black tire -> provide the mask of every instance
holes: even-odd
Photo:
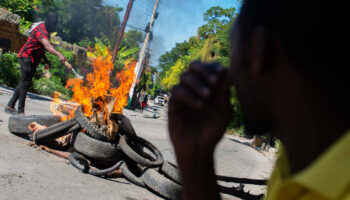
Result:
[[[132,172],[131,171],[126,163],[125,162],[121,165],[120,169],[122,172],[125,178],[131,182],[132,183],[136,185],[141,187],[145,187],[145,186],[143,182],[140,177],[137,176]]]
[[[145,170],[141,177],[142,180],[144,184],[155,192],[168,199],[174,200],[181,199],[181,196],[182,190],[181,186],[174,182],[168,179],[164,176],[155,170],[151,168],[150,168],[146,170]]]
[[[259,185],[267,185],[267,181],[269,180],[263,179],[254,179],[242,178],[232,177],[217,175],[217,180],[226,182],[230,182],[246,184]]]
[[[146,140],[140,137],[135,136],[133,137],[128,138],[124,135],[122,135],[119,140],[119,146],[124,153],[132,160],[138,164],[140,164],[144,166],[155,167],[161,166],[164,160],[162,155],[160,151],[152,144]],[[154,161],[143,157],[129,146],[129,145],[127,141],[128,139],[131,143],[132,141],[135,146],[140,145],[147,148],[148,149],[154,154],[156,158]]]
[[[218,185],[220,192],[226,194],[237,197],[241,199],[250,200],[259,200],[263,199],[264,195],[264,194],[257,195],[251,194],[248,192],[250,191],[246,192],[243,189],[244,186],[242,184],[242,187],[230,187],[219,185]]]
[[[132,125],[129,119],[125,117],[120,120],[121,122],[120,127],[121,131],[121,135],[122,134],[129,136],[135,136],[137,135],[135,130]]]
[[[77,151],[85,155],[98,160],[109,161],[114,161],[119,160],[122,154],[122,151],[118,148],[116,144],[109,142],[100,141],[91,137],[84,133],[80,132],[77,132],[73,134],[72,143],[73,148]]]
[[[34,121],[42,125],[49,126],[61,122],[60,117],[53,115],[13,115],[15,116],[10,116],[8,124],[9,130],[11,132],[17,134],[30,134],[33,133],[29,130],[28,125]]]
[[[161,167],[160,166],[160,171],[170,179],[175,182],[181,185],[181,177],[178,170],[177,166],[167,161],[164,161]]]
[[[33,136],[32,140],[36,142],[34,143],[44,143],[52,139],[61,137],[71,132],[80,128],[80,125],[76,126],[74,125],[77,125],[77,122],[75,118],[73,118],[68,120],[57,123],[46,128],[38,131],[37,132],[36,134],[33,134]],[[72,130],[73,125],[74,127]]]
[[[91,175],[98,176],[103,176],[108,174],[114,171],[119,168],[123,163],[123,161],[120,161],[115,164],[112,166],[106,169],[102,169],[94,170],[96,169],[91,169],[86,158],[80,154],[76,152],[72,152],[68,157],[68,158],[72,165],[82,172],[87,173]]]
[[[78,122],[88,135],[98,140],[103,141],[108,141],[108,139],[106,135],[106,131],[97,127],[97,125],[91,122],[84,114],[82,110],[82,106],[80,106],[76,109],[75,114],[75,116]]]

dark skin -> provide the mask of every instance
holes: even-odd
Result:
[[[55,49],[49,41],[48,39],[44,39],[40,40],[40,41],[43,45],[46,50],[50,53],[56,55],[59,59],[60,63],[63,65],[65,65],[66,58],[58,51]],[[47,59],[48,58],[44,57],[44,62],[45,60],[46,64],[50,66],[50,64]],[[66,67],[69,69],[73,68],[69,65]]]
[[[242,42],[240,35],[239,25],[236,24],[231,38],[232,44],[231,64],[229,69],[225,69],[217,65],[211,65],[199,63],[192,63],[186,73],[181,76],[180,84],[173,89],[171,98],[169,102],[169,128],[170,136],[174,146],[183,182],[183,199],[220,199],[218,188],[216,184],[213,156],[216,145],[223,135],[232,115],[229,103],[229,88],[234,84],[243,107],[246,129],[252,134],[270,133],[281,139],[290,163],[290,169],[292,174],[303,170],[327,149],[349,129],[349,122],[338,113],[336,108],[330,97],[307,75],[298,69],[294,62],[287,57],[283,46],[276,37],[273,41],[267,39],[266,32],[263,27],[257,27],[248,42]]]

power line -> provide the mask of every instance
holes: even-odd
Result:
[[[141,28],[131,25],[126,25],[127,27],[138,30],[144,32],[145,30]]]
[[[126,6],[128,5],[122,0],[119,1]]]

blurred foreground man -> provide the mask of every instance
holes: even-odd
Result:
[[[49,41],[50,33],[54,32],[56,26],[58,21],[57,15],[54,13],[48,13],[45,18],[45,22],[40,22],[33,24],[29,34],[29,38],[22,48],[18,54],[19,59],[21,68],[21,80],[7,106],[5,106],[5,112],[11,114],[24,114],[25,101],[27,92],[29,88],[32,84],[32,79],[36,71],[36,68],[40,62],[43,57],[47,65],[50,66],[49,62],[45,56],[45,49],[52,54],[58,56],[60,63],[64,65],[66,58],[52,46]],[[18,99],[18,111],[16,111],[15,106]]]
[[[242,105],[245,122],[246,132],[250,134],[263,134],[268,133],[281,139],[284,145],[284,149],[269,180],[266,199],[273,200],[297,199],[301,200],[350,199],[350,162],[349,77],[346,51],[340,47],[344,42],[344,28],[345,18],[338,16],[343,3],[324,3],[314,0],[307,1],[283,0],[245,0],[240,13],[230,36],[232,47],[231,65],[229,69],[225,69],[216,64],[192,63],[186,73],[182,74],[180,84],[173,89],[169,105],[169,131],[175,150],[183,182],[183,198],[187,200],[200,199],[220,199],[215,176],[213,156],[214,150],[231,120],[230,91],[231,85],[235,86]]]

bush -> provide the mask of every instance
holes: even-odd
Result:
[[[47,53],[46,55],[47,59],[51,62],[51,67],[49,70],[52,76],[52,77],[48,79],[43,77],[44,69],[44,65],[40,64],[37,69],[36,76],[35,74],[35,79],[33,81],[33,87],[36,92],[43,95],[47,95],[52,96],[55,91],[60,92],[61,94],[61,98],[66,99],[70,99],[72,95],[72,94],[69,90],[64,87],[66,83],[67,79],[75,77],[73,75],[69,73],[65,66],[61,65],[59,61],[57,56]],[[71,61],[73,57],[73,53],[71,52],[65,51],[61,48],[57,48],[57,50],[61,52],[65,57],[69,61]]]
[[[63,86],[61,82],[61,78],[60,78],[56,76],[52,76],[52,77],[48,79],[43,77],[38,79],[35,79],[33,82],[33,86],[35,90],[39,93],[43,95],[47,95],[52,96],[55,91],[60,92],[61,94],[61,98],[66,99],[70,99],[72,95],[70,91]]]
[[[37,71],[33,79],[33,87],[28,90],[44,95],[52,96],[53,92],[57,91],[61,93],[63,98],[67,99],[71,97],[71,92],[67,89],[64,86],[67,80],[74,77],[72,74],[69,74],[65,66],[61,65],[56,55],[48,54],[46,55],[51,64],[50,72],[53,76],[49,79],[43,77],[44,67],[43,63],[37,67]],[[15,88],[20,81],[21,76],[19,60],[16,53],[4,53],[1,58],[0,63],[0,85],[4,85]],[[73,58],[73,53],[59,49],[59,50],[69,61]]]
[[[11,87],[16,87],[17,85],[20,81],[20,75],[21,77],[20,71],[20,67],[19,60],[16,53],[4,53],[1,58],[0,61],[0,83],[1,85],[5,85]]]
[[[283,145],[281,141],[280,140],[276,140],[275,144],[276,152],[276,156],[280,156],[283,150]]]
[[[64,65],[60,64],[58,57],[52,54],[48,53],[46,53],[47,60],[48,59],[51,63],[51,67],[49,70],[52,75],[60,78],[60,81],[61,85],[65,85],[67,80],[74,77],[73,75],[68,73],[68,71]],[[62,53],[64,57],[69,61],[70,63],[73,57],[73,53],[68,51],[66,51],[61,48],[56,48],[58,51]]]

